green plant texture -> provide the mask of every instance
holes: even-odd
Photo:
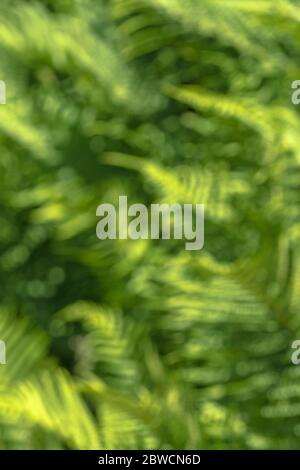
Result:
[[[0,339],[6,342],[8,363],[0,365],[0,449],[298,449],[300,436],[300,368],[291,363],[291,343],[300,337],[300,111],[291,101],[291,83],[300,78],[300,0],[0,0],[0,79],[6,83],[6,105],[0,105]],[[120,195],[128,195],[128,202],[205,204],[205,247],[200,251],[185,251],[183,240],[98,240],[96,236],[96,207],[102,203],[116,203]]]

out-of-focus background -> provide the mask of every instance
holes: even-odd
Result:
[[[0,366],[0,448],[57,449],[250,449],[298,448],[300,435],[300,366],[291,364],[292,342],[300,337],[300,177],[300,110],[291,103],[291,83],[300,77],[300,1],[280,0],[48,0],[38,1],[0,0],[0,79],[6,82],[6,105],[0,105],[0,339],[6,342],[8,364]],[[128,195],[129,203],[205,203],[205,248],[198,252],[184,251],[184,241],[99,241],[96,237],[96,207],[103,202],[117,203],[119,195]]]

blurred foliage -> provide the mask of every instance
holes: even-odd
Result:
[[[0,272],[1,294],[0,338],[7,343],[7,365],[0,367],[0,448],[81,449],[297,448],[300,434],[300,367],[291,365],[291,341],[300,337],[300,190],[300,120],[298,107],[291,105],[291,82],[300,78],[300,1],[284,0],[46,0],[38,1],[0,0],[0,78],[7,83],[7,104],[0,107]],[[102,202],[116,203],[120,194],[127,194],[131,202],[189,202],[206,204],[205,249],[199,252],[184,251],[184,241],[97,241],[95,208]]]

